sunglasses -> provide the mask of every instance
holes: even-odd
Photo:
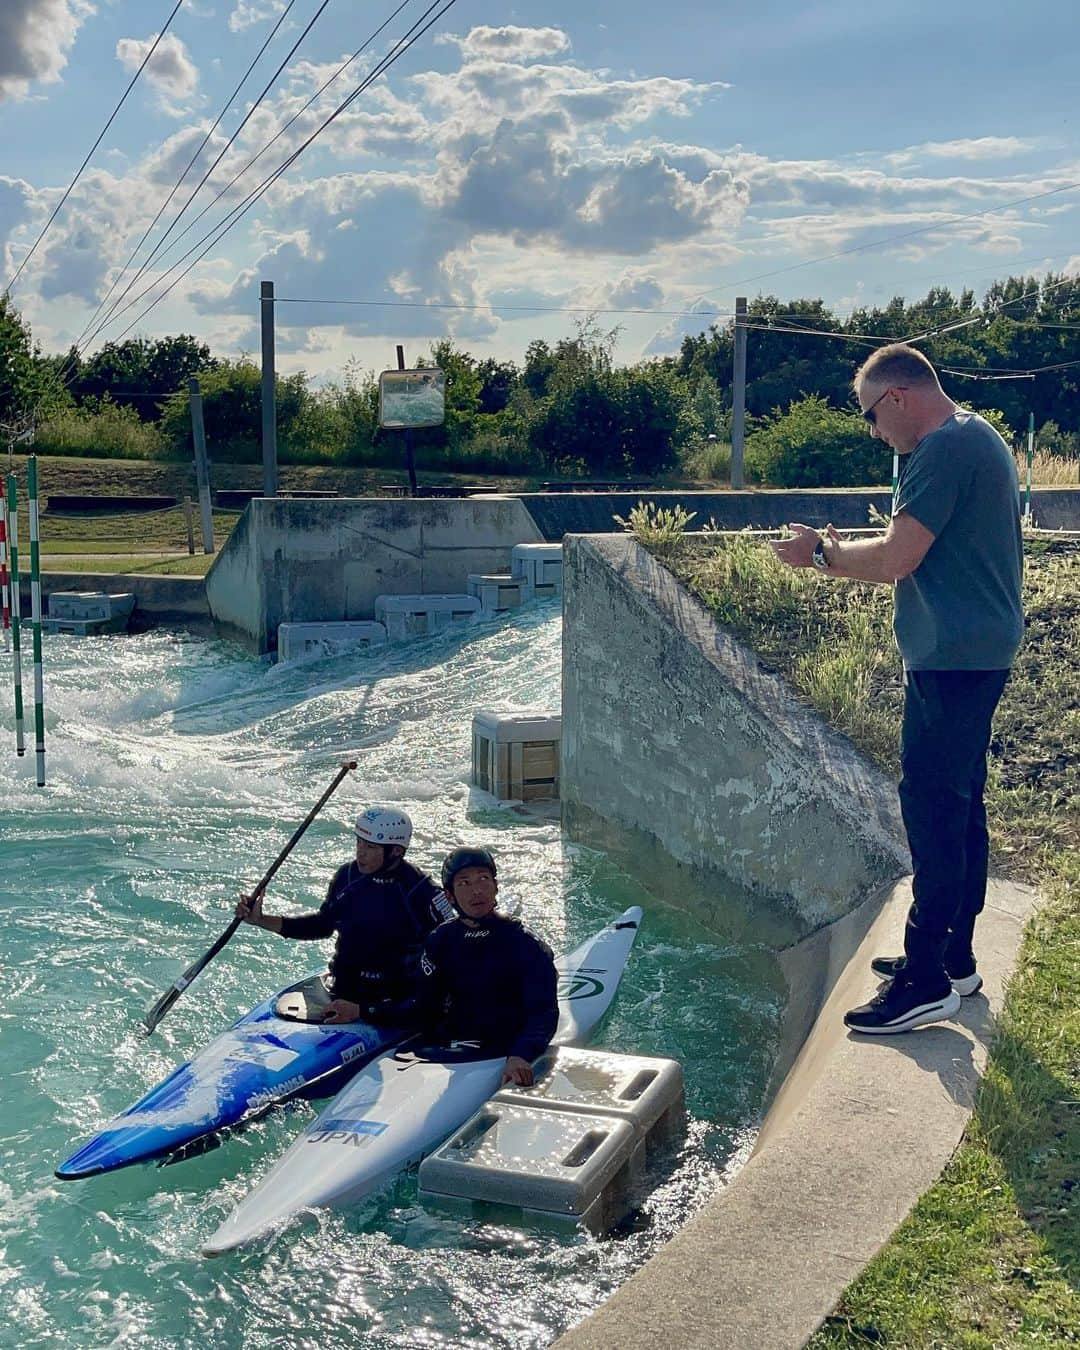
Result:
[[[864,420],[871,426],[875,426],[877,421],[875,409],[894,388],[899,389],[907,389],[903,386],[888,387],[877,400],[861,413]]]

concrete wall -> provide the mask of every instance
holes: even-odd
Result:
[[[175,621],[188,628],[204,624],[210,630],[210,612],[203,578],[176,577],[134,573],[129,574],[46,571],[42,573],[43,608],[47,614],[46,597],[54,592],[71,591],[103,591],[109,593],[133,593],[136,597],[136,607],[132,617],[132,625],[136,628]],[[28,577],[22,576],[22,618],[28,622],[30,614],[30,591]]]
[[[894,785],[859,757],[850,743],[797,701],[779,678],[766,672],[653,557],[627,536],[570,537],[564,543],[564,627],[562,804],[564,825],[572,835],[609,846],[611,828],[643,843],[619,859],[629,864],[656,849],[649,886],[655,889],[656,861],[665,856],[687,871],[698,894],[729,890],[717,877],[734,882],[755,898],[761,939],[780,914],[794,919],[802,934],[845,914],[868,892],[907,869],[907,856]]]
[[[429,500],[337,499],[330,501],[295,499],[253,499],[207,577],[207,592],[212,613],[220,627],[265,652],[274,648],[280,622],[371,619],[378,594],[465,593],[467,573],[509,570],[510,551],[517,542],[542,542],[542,535],[518,499],[486,495],[472,498]]]
[[[870,505],[887,516],[891,508],[891,494],[887,489],[843,489],[689,492],[643,491],[634,493],[522,494],[520,498],[548,541],[560,540],[568,533],[610,533],[622,529],[613,519],[617,514],[625,519],[641,499],[665,507],[680,506],[697,515],[691,528],[699,530],[712,519],[720,529],[776,529],[794,520],[822,529],[830,521],[843,530],[868,526]],[[1033,488],[1032,513],[1036,525],[1045,529],[1080,530],[1080,488]]]

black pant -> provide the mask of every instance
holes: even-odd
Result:
[[[969,961],[975,921],[985,902],[989,847],[983,796],[992,718],[1008,677],[1008,670],[980,671],[907,671],[901,750],[900,802],[913,865],[913,902],[906,922],[905,949],[909,976],[917,983],[940,988],[947,968],[960,969]]]

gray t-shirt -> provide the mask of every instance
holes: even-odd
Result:
[[[975,413],[959,410],[935,431],[925,436],[902,462],[894,513],[907,512],[936,537],[918,567],[895,587],[894,633],[907,670],[998,670],[1010,668],[1024,631],[1021,598],[1022,550],[1017,469],[1009,449],[991,425]]]

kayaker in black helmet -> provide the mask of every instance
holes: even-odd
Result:
[[[323,1019],[329,1023],[358,1020],[371,1004],[408,995],[417,958],[426,937],[439,924],[454,916],[454,910],[433,879],[404,860],[412,835],[412,821],[397,807],[371,806],[356,818],[356,857],[338,869],[330,883],[325,900],[318,911],[295,917],[264,914],[261,897],[241,896],[235,911],[244,921],[292,939],[312,940],[338,936],[330,967],[330,1001]]]
[[[442,888],[457,910],[457,918],[434,929],[425,943],[410,1009],[412,1019],[434,1043],[473,1042],[481,1057],[507,1056],[502,1081],[527,1086],[533,1084],[533,1062],[547,1047],[558,1023],[557,974],[550,947],[518,921],[497,912],[497,866],[488,849],[467,847],[454,849],[442,863]]]

